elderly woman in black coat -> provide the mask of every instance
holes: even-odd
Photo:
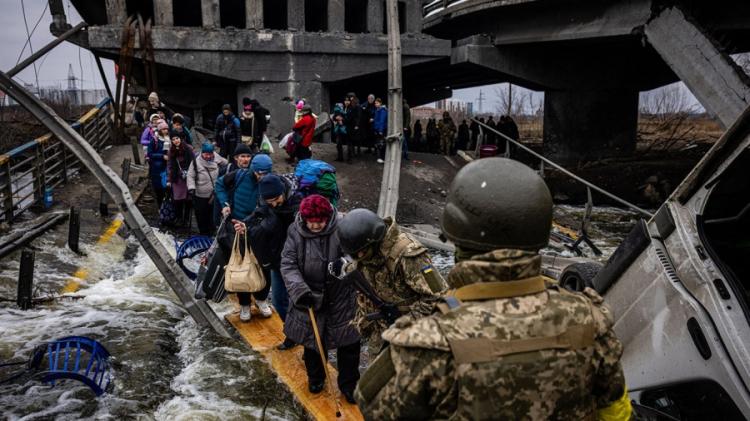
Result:
[[[287,238],[282,252],[281,273],[292,304],[285,321],[284,332],[289,339],[304,346],[304,361],[308,377],[309,392],[318,393],[324,388],[325,373],[315,340],[313,328],[308,309],[313,308],[326,355],[328,349],[337,349],[339,390],[350,403],[354,403],[353,392],[359,377],[360,336],[351,323],[356,309],[355,292],[351,285],[328,274],[328,263],[339,261],[343,255],[340,248],[338,238],[335,234],[340,217],[327,199],[319,195],[310,195],[301,202],[297,218],[289,228]]]

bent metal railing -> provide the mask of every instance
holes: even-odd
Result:
[[[52,133],[48,133],[0,155],[0,220],[10,222],[25,210],[44,199],[45,192],[48,188],[53,189],[64,183],[80,169],[81,163]],[[95,150],[100,151],[111,141],[111,98],[105,98],[71,125]]]

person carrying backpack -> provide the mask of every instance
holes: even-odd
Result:
[[[260,154],[251,159],[251,151],[247,145],[240,144],[235,151],[239,169],[228,173],[218,178],[215,185],[216,198],[224,205],[222,212],[223,216],[231,219],[232,224],[226,224],[229,232],[220,234],[220,245],[227,256],[231,255],[231,242],[234,237],[234,231],[238,229],[238,225],[254,211],[258,203],[258,184],[261,179],[272,171],[272,160],[268,155]],[[266,283],[265,289],[253,293],[239,292],[237,296],[241,307],[240,318],[243,322],[249,321],[251,317],[250,309],[251,295],[255,298],[255,302],[263,317],[270,317],[272,313],[267,301],[271,283]]]

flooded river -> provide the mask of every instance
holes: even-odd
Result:
[[[112,355],[114,391],[96,399],[86,386],[71,381],[51,387],[29,378],[0,385],[0,419],[16,420],[81,419],[229,420],[252,419],[306,419],[305,414],[283,385],[279,383],[259,356],[238,341],[224,339],[198,328],[182,309],[173,293],[135,240],[114,235],[108,243],[95,245],[95,237],[80,239],[87,257],[78,256],[65,247],[67,230],[63,225],[36,241],[35,297],[57,294],[71,281],[71,275],[83,267],[87,272],[86,279],[75,293],[75,297],[40,305],[29,311],[20,311],[13,302],[0,302],[0,362],[27,360],[35,345],[69,335],[89,336],[103,343]],[[592,230],[594,240],[608,255],[636,220],[633,214],[614,209],[595,209]],[[20,256],[16,253],[0,261],[0,297],[15,298]],[[453,256],[447,253],[435,253],[435,266],[445,273],[453,266]],[[574,219],[584,210],[574,207],[559,207],[556,216]],[[220,316],[232,310],[228,304],[213,305]],[[159,232],[160,240],[173,249],[173,237]],[[6,378],[13,370],[0,369],[0,379]],[[28,220],[17,225],[15,229],[28,228]],[[91,231],[103,232],[104,226]]]

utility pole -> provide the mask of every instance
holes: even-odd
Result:
[[[507,110],[506,115],[510,116],[511,115],[512,105],[512,85],[509,81],[508,84],[508,97]]]
[[[478,113],[481,114],[482,112],[482,105],[486,97],[484,95],[481,89],[480,90],[479,95],[477,99],[479,105],[478,109]]]
[[[388,39],[388,102],[390,108],[388,114],[388,124],[386,136],[386,152],[378,210],[378,215],[382,217],[395,217],[396,213],[399,195],[399,184],[403,135],[403,108],[402,85],[401,52],[400,33],[398,19],[398,9],[397,0],[387,0],[386,4]]]

